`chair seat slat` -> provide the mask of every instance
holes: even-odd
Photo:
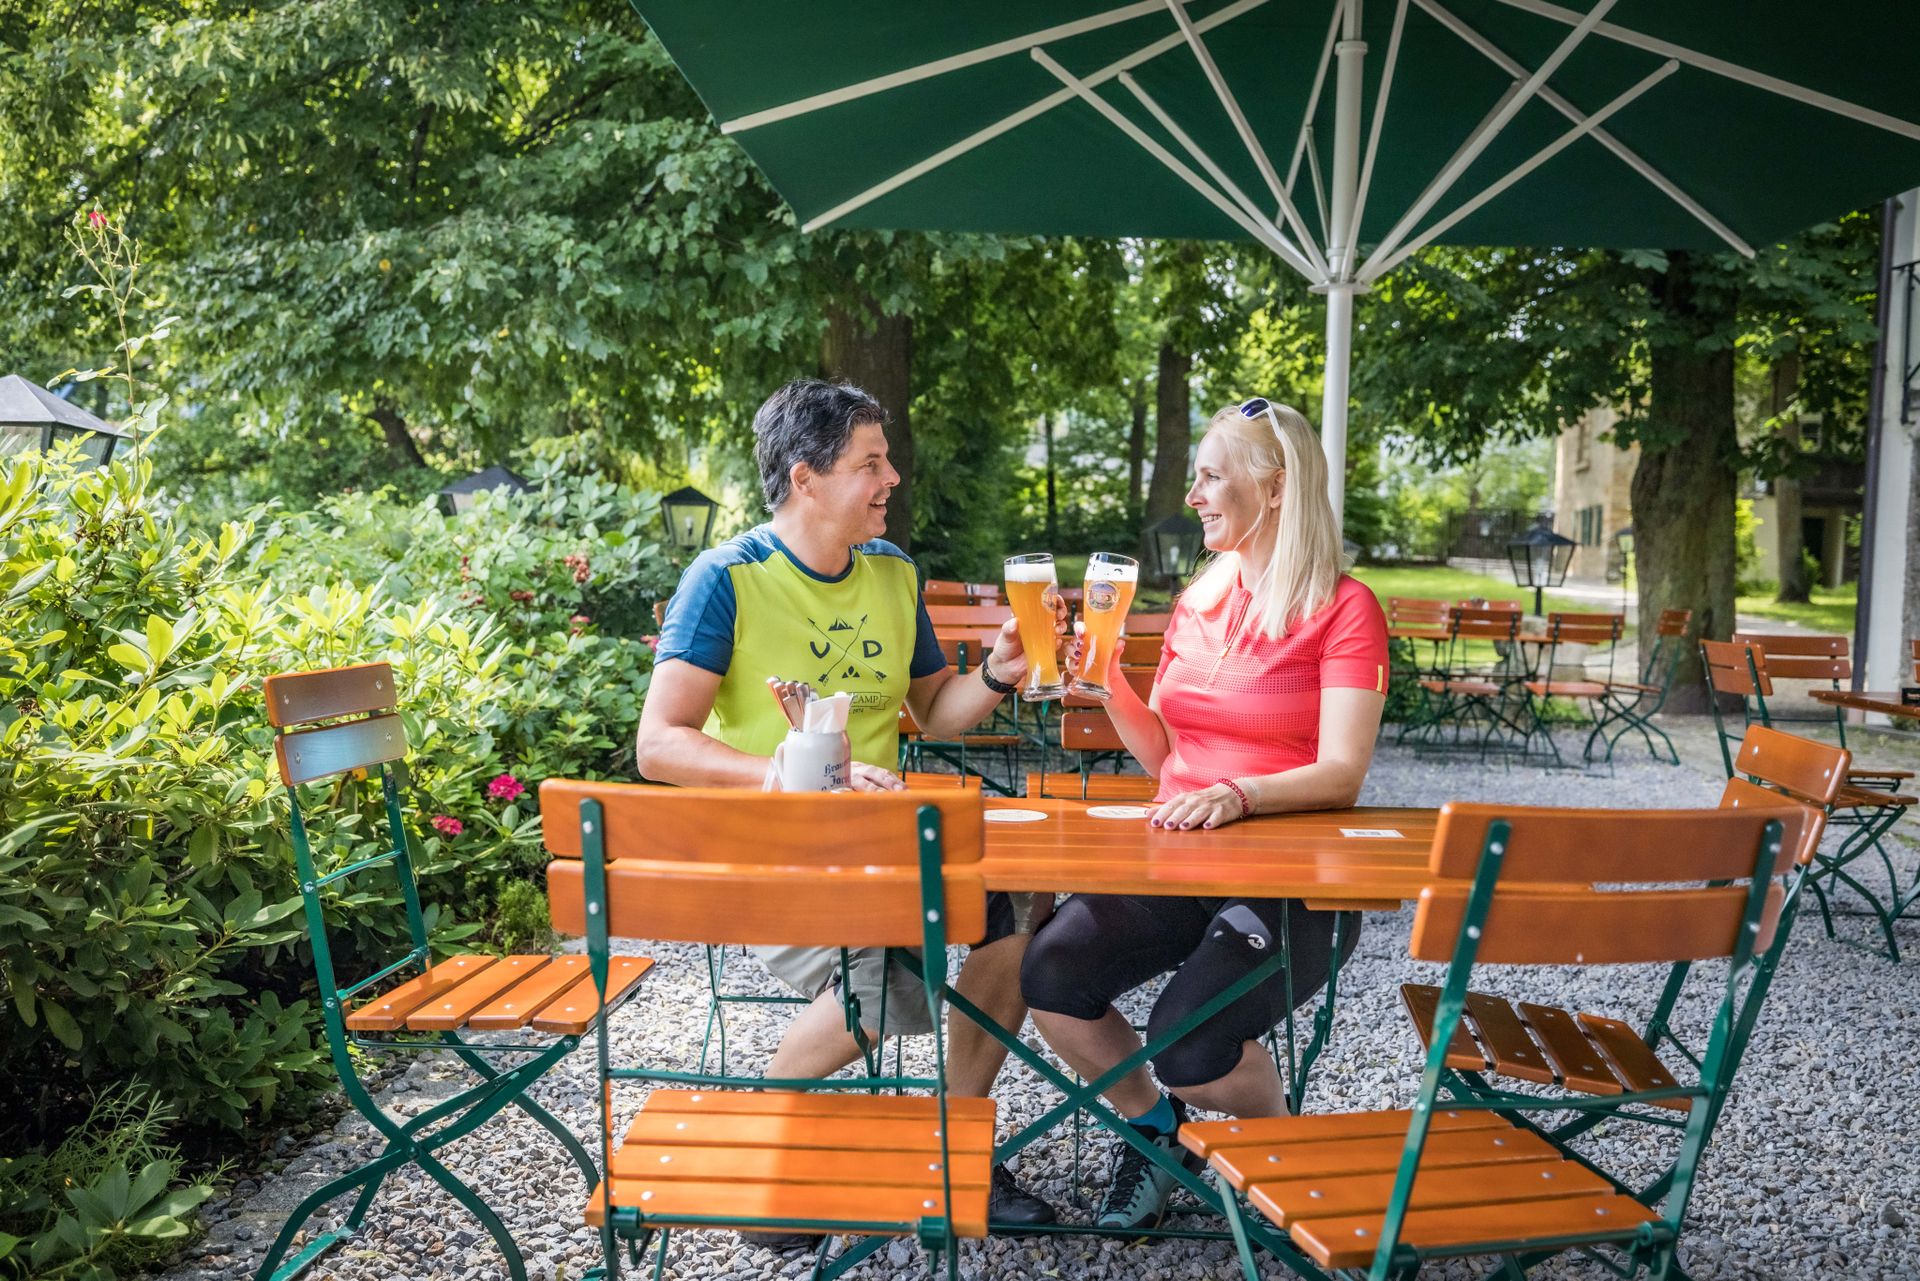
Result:
[[[1557,1158],[1486,1165],[1439,1167],[1422,1166],[1409,1203],[1415,1210],[1579,1196],[1609,1195],[1615,1190],[1603,1177],[1573,1162]],[[1394,1172],[1256,1183],[1248,1189],[1248,1199],[1283,1228],[1300,1219],[1384,1214],[1390,1200],[1396,1174]]]
[[[1643,1224],[1659,1221],[1656,1213],[1627,1196],[1614,1196],[1561,1198],[1409,1211],[1404,1221],[1400,1238],[1404,1244],[1439,1252],[1491,1242],[1538,1243],[1571,1238],[1597,1240],[1631,1238]],[[1341,1218],[1301,1220],[1290,1229],[1294,1241],[1321,1264],[1329,1268],[1364,1267],[1373,1260],[1383,1216],[1376,1214]]]

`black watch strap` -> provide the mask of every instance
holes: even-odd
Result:
[[[1002,696],[1013,693],[1018,686],[998,680],[991,674],[987,659],[983,657],[978,669],[983,682],[988,689]]]

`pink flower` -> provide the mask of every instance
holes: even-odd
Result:
[[[88,211],[87,219],[90,226],[97,229],[107,226],[107,219],[103,212],[96,210]]]
[[[504,773],[491,780],[487,786],[488,795],[494,799],[511,802],[525,793],[527,789],[519,780],[509,773]]]
[[[460,836],[464,830],[464,825],[460,820],[443,814],[434,816],[430,821],[430,825],[437,831],[448,838]]]

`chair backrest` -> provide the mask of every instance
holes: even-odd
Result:
[[[1549,640],[1555,644],[1571,643],[1595,645],[1617,642],[1624,628],[1624,615],[1616,613],[1587,613],[1553,612],[1548,617]]]
[[[1103,712],[1091,711],[1068,711],[1061,716],[1061,746],[1068,751],[1117,751],[1126,749],[1110,717]]]
[[[1851,678],[1848,637],[1837,635],[1814,635],[1735,632],[1732,638],[1733,643],[1747,642],[1757,646],[1756,655],[1761,672],[1770,680],[1779,679],[1842,680]]]
[[[1457,640],[1473,639],[1511,642],[1517,637],[1521,616],[1518,610],[1455,606],[1449,612],[1449,626]]]
[[[1785,893],[1772,879],[1785,851],[1798,849],[1810,811],[1783,799],[1778,806],[1691,810],[1576,810],[1452,803],[1442,807],[1429,868],[1440,882],[1423,889],[1415,917],[1410,951],[1417,960],[1452,961],[1464,927],[1478,925],[1474,962],[1501,964],[1584,964],[1688,961],[1761,952],[1769,946]],[[1492,872],[1482,908],[1469,913],[1483,870]]]
[[[1121,661],[1124,666],[1136,667],[1157,668],[1164,650],[1164,635],[1137,635],[1127,634],[1121,653]]]
[[[1655,628],[1653,644],[1648,648],[1646,661],[1641,670],[1640,680],[1644,684],[1658,683],[1660,691],[1658,704],[1649,710],[1649,714],[1664,705],[1692,617],[1691,609],[1667,609],[1662,611]]]
[[[1910,641],[1912,657],[1912,682],[1920,686],[1920,638],[1915,638]]]
[[[985,934],[985,893],[980,871],[984,826],[980,793],[958,787],[884,793],[761,793],[730,789],[686,789],[622,783],[548,779],[540,788],[543,839],[554,859],[547,874],[553,927],[572,934],[587,933],[585,841],[598,840],[606,861],[607,928],[613,935],[689,942],[849,947],[922,946],[924,920],[920,869],[921,807],[937,809],[946,940],[975,943]],[[599,829],[583,832],[589,805],[599,807]]]
[[[1490,600],[1478,600],[1471,598],[1466,598],[1456,602],[1456,608],[1518,614],[1522,612],[1522,603],[1517,600],[1496,599]]]
[[[1441,626],[1446,623],[1450,606],[1448,601],[1437,599],[1390,596],[1387,603],[1387,618],[1391,625],[1415,626],[1424,625]]]
[[[289,787],[357,769],[368,768],[405,758],[408,748],[404,727],[394,710],[397,702],[391,667],[383,662],[330,669],[270,676],[262,683],[269,723],[283,732],[276,737],[276,755],[283,780]],[[341,723],[302,729],[326,720]]]
[[[1656,625],[1656,635],[1665,638],[1676,638],[1684,636],[1692,618],[1691,609],[1664,609]]]
[[[956,630],[996,628],[1013,616],[1011,606],[1003,604],[930,604],[926,606],[930,620],[936,629]]]
[[[1169,611],[1159,613],[1131,613],[1124,622],[1124,631],[1131,636],[1164,636],[1169,627],[1172,615]]]
[[[1788,845],[1782,853],[1802,869],[1811,865],[1825,827],[1826,813],[1845,781],[1851,758],[1848,750],[1758,725],[1748,727],[1737,756],[1734,773],[1724,786],[1719,805],[1724,808],[1770,808],[1778,805],[1783,796],[1808,807],[1811,819],[1800,831],[1798,845]]]

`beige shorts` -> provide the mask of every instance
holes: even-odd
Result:
[[[858,1001],[862,1027],[870,1037],[925,1034],[933,1030],[922,980],[896,958],[887,964],[884,948],[847,949],[851,991]],[[751,949],[775,976],[810,1000],[839,986],[842,949],[824,947],[761,946]],[[884,1029],[882,1024],[883,964],[885,969]]]

